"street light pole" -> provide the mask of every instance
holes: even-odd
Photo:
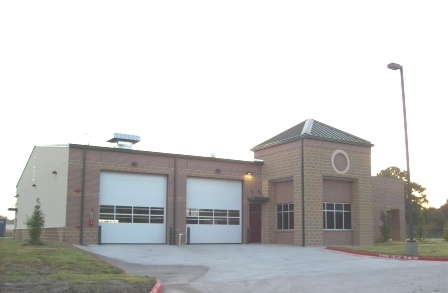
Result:
[[[410,178],[409,154],[408,145],[407,122],[406,114],[405,93],[404,88],[403,67],[396,63],[391,63],[386,66],[392,70],[400,70],[401,83],[402,99],[403,109],[404,125],[405,137],[406,155],[407,171],[406,178],[407,182],[406,187],[408,205],[409,229],[410,238],[409,243],[412,245],[406,247],[406,252],[410,254],[417,254],[417,248],[416,244],[414,240],[413,231],[413,213],[412,192],[412,188]]]

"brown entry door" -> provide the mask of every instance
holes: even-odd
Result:
[[[250,243],[261,243],[261,204],[250,204],[250,214],[249,212],[250,220],[250,224],[249,222],[250,228]]]

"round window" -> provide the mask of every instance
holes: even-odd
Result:
[[[333,168],[337,173],[342,174],[346,173],[349,169],[349,165],[350,165],[349,159],[347,153],[342,150],[335,150],[332,156],[332,164]]]

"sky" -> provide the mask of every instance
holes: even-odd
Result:
[[[1,179],[5,187],[0,194],[0,214],[14,219],[14,213],[7,210],[15,204],[16,186],[34,146],[73,143],[115,147],[107,141],[116,133],[139,135],[141,140],[133,148],[140,150],[246,160],[253,160],[252,147],[308,119],[313,119],[372,142],[371,163],[372,175],[392,165],[406,171],[406,155],[400,73],[386,68],[388,63],[395,62],[403,65],[410,169],[411,180],[425,187],[429,205],[438,208],[448,200],[444,171],[448,162],[445,149],[447,118],[445,106],[447,95],[448,43],[445,36],[448,23],[444,1],[231,1],[0,1],[0,122],[3,141],[0,145]]]

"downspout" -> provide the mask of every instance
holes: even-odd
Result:
[[[302,203],[302,246],[305,247],[305,202],[305,198],[304,179],[304,150],[303,137],[301,140],[301,183]]]
[[[174,183],[173,190],[173,220],[172,243],[170,244],[174,245],[175,241],[176,229],[176,207],[177,187],[177,156],[174,156],[174,170],[173,185]]]
[[[314,120],[312,119],[307,119],[301,133],[302,137],[301,138],[301,181],[302,203],[302,245],[304,248],[305,244],[305,189],[304,187],[305,181],[304,170],[305,172],[304,163],[304,138],[308,136],[307,135],[311,134],[314,122]]]
[[[84,219],[83,215],[84,207],[85,184],[86,161],[86,146],[84,146],[83,151],[83,164],[82,175],[81,202],[80,222],[80,241],[79,239],[80,245],[83,245],[83,233]]]

